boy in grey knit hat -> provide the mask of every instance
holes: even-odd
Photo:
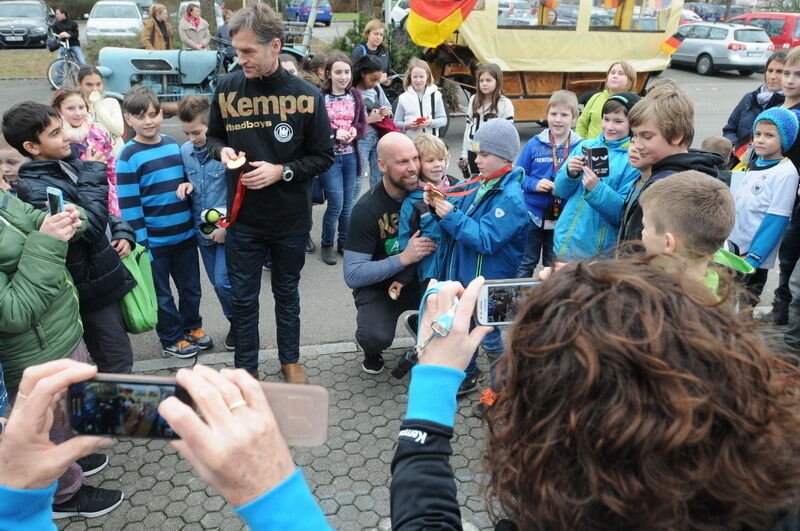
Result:
[[[514,278],[522,257],[527,238],[529,219],[521,185],[525,171],[512,165],[520,150],[520,140],[513,123],[504,119],[494,119],[485,123],[476,133],[473,140],[473,149],[477,153],[476,164],[480,171],[480,180],[452,190],[448,193],[470,192],[462,196],[451,196],[450,200],[425,198],[426,203],[434,207],[442,230],[440,245],[441,259],[440,280],[458,280],[464,287],[477,276],[492,279]],[[480,374],[476,364],[476,350],[459,390],[459,396],[475,390]],[[485,337],[483,345],[490,360],[499,358],[503,348],[500,331],[496,329]]]

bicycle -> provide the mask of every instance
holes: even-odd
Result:
[[[58,89],[62,87],[76,87],[78,79],[78,72],[80,65],[74,53],[69,46],[69,40],[60,38],[57,34],[51,33],[47,43],[48,48],[52,53],[60,48],[60,57],[54,60],[49,66],[47,70],[47,77],[50,84],[53,89]]]

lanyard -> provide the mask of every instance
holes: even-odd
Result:
[[[466,196],[470,194],[480,187],[480,183],[478,186],[468,189],[456,192],[448,192],[448,190],[459,187],[465,187],[480,181],[487,182],[500,178],[513,169],[511,164],[507,164],[492,174],[486,177],[479,175],[465,182],[437,189],[442,195],[452,197]],[[426,183],[423,188],[426,192],[434,188],[430,183]]]
[[[565,161],[569,153],[570,141],[570,135],[568,134],[564,143],[563,156],[559,159],[555,139],[552,133],[549,133],[549,139],[551,144],[553,168],[554,166],[553,179],[558,172],[563,161]],[[554,195],[553,210],[553,219],[557,220],[562,209],[562,199]]]

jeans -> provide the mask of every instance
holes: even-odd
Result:
[[[374,127],[368,125],[367,130],[364,138],[358,141],[360,163],[362,174],[357,177],[355,185],[353,189],[353,205],[361,195],[362,181],[363,174],[368,168],[369,172],[369,178],[370,188],[382,179],[383,175],[377,164],[377,146],[379,139],[377,132]]]
[[[232,290],[233,325],[236,341],[234,360],[235,367],[253,371],[257,370],[259,345],[259,297],[263,264],[268,250],[272,257],[271,284],[275,307],[277,340],[279,359],[282,364],[298,362],[299,357],[300,335],[300,301],[299,288],[300,274],[305,262],[307,235],[275,237],[270,238],[238,231],[231,227],[227,231],[225,243],[228,272]]]
[[[80,46],[70,46],[69,48],[71,52],[75,55],[75,58],[80,66],[86,64],[85,57],[82,50]],[[59,52],[61,58],[64,58],[64,53],[62,48]]]
[[[163,345],[167,347],[185,339],[185,331],[202,327],[202,319],[199,312],[201,294],[198,253],[193,237],[189,244],[167,255],[154,258],[151,265],[158,306],[158,320],[156,331]],[[175,304],[170,286],[170,276],[175,284],[179,297],[178,309]]]
[[[99,372],[110,373],[132,373],[133,357],[131,344],[118,300],[108,306],[87,312],[82,311],[81,316],[84,327],[84,340],[87,349]]]
[[[388,283],[380,283],[374,286],[355,289],[353,293],[357,314],[356,341],[363,350],[366,357],[376,357],[391,345],[395,335],[397,319],[405,310],[415,310],[419,308],[421,292],[416,284],[411,284],[403,288],[398,300],[393,300],[388,296]]]
[[[496,361],[503,352],[504,346],[500,329],[496,327],[485,336],[481,343],[489,358],[491,368],[490,375],[490,381],[494,381],[493,368]],[[474,352],[474,353],[465,371],[467,379],[478,371],[477,360],[479,349]],[[478,325],[473,321],[471,329]]]
[[[542,262],[544,266],[552,266],[553,262],[553,238],[554,230],[546,230],[531,222],[524,254],[522,261],[517,271],[517,277],[522,278],[532,277],[534,271],[539,262],[540,255],[542,258]]]
[[[327,205],[323,219],[322,228],[321,245],[333,245],[338,221],[338,243],[345,243],[354,198],[353,191],[356,181],[359,177],[357,173],[357,161],[355,153],[342,155],[337,155],[331,168],[321,175],[322,184],[325,190],[327,201]]]
[[[780,245],[778,254],[780,275],[778,285],[774,291],[773,311],[777,313],[787,313],[790,302],[793,298],[793,294],[790,290],[790,281],[796,264],[800,258],[800,215],[797,211],[797,200],[794,212],[789,224],[783,235]]]
[[[219,300],[224,315],[230,321],[233,317],[231,286],[228,276],[226,260],[225,246],[215,243],[211,245],[199,245],[200,254],[209,280],[213,286]]]

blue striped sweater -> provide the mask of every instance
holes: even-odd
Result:
[[[158,144],[145,144],[132,140],[126,143],[117,160],[117,177],[119,204],[123,218],[132,226],[136,233],[137,242],[147,247],[154,257],[167,255],[194,237],[189,200],[179,200],[176,194],[177,187],[185,180],[180,148],[176,141],[167,135],[162,135]]]

